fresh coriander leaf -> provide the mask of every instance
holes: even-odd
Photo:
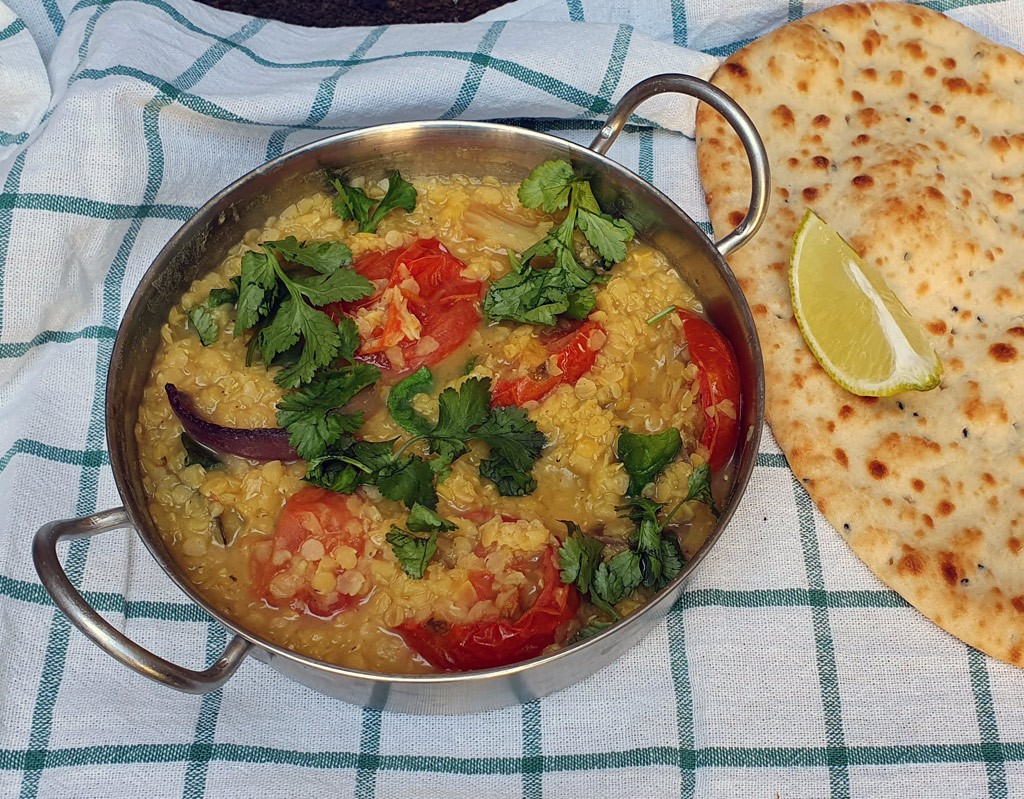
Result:
[[[202,445],[186,433],[182,432],[180,436],[180,440],[185,452],[185,457],[184,464],[186,467],[198,464],[208,471],[212,469],[221,467],[223,465],[213,452]]]
[[[634,434],[625,429],[621,431],[617,448],[617,454],[629,477],[628,495],[638,497],[646,486],[657,478],[667,465],[673,461],[679,453],[682,445],[680,433],[677,428],[671,427],[660,433],[654,434]]]
[[[249,329],[270,313],[274,306],[278,294],[277,267],[276,259],[271,253],[250,251],[244,254],[241,261],[241,280],[237,305],[237,314],[234,332],[236,336]]]
[[[586,287],[568,295],[566,302],[566,309],[564,313],[571,318],[579,320],[586,319],[596,306],[596,295],[594,291],[591,287]]]
[[[361,227],[369,218],[374,201],[367,197],[364,191],[344,184],[337,180],[333,180],[332,182],[338,194],[334,199],[332,205],[334,212],[340,219],[357,221]]]
[[[420,533],[433,533],[448,532],[458,528],[455,524],[440,516],[434,511],[420,504],[414,504],[407,520],[407,525],[410,531]]]
[[[336,411],[361,391],[375,382],[381,374],[376,367],[358,363],[344,369],[322,372],[310,383],[287,395],[277,404],[277,423],[289,431],[289,442],[302,458],[308,461],[323,456],[329,447],[344,436],[355,432],[362,425],[363,413],[343,414]]]
[[[264,364],[270,365],[277,355],[286,351],[298,343],[300,335],[299,329],[301,316],[308,306],[300,300],[290,297],[282,302],[270,323],[263,327],[258,334],[258,344]]]
[[[566,584],[575,584],[582,593],[589,593],[594,574],[602,562],[604,546],[601,542],[584,534],[575,522],[562,520],[568,530],[568,535],[559,550],[559,560],[562,582]]]
[[[591,586],[591,597],[613,606],[632,593],[640,584],[642,580],[639,555],[627,548],[608,561],[600,564],[594,574]]]
[[[383,217],[392,210],[401,209],[411,213],[415,208],[417,199],[417,194],[413,185],[403,179],[398,171],[393,171],[389,177],[389,186],[387,192],[375,209],[366,224],[360,228],[360,232],[375,232]]]
[[[339,344],[337,358],[342,359],[351,363],[355,362],[355,354],[360,344],[359,336],[357,327],[353,319],[349,317],[342,317],[338,324]]]
[[[395,422],[404,429],[415,436],[427,435],[431,429],[431,424],[414,410],[412,406],[413,397],[422,393],[428,393],[431,389],[433,381],[431,371],[426,367],[422,367],[397,383],[391,390],[386,401],[390,413]]]
[[[535,479],[530,472],[521,470],[513,466],[504,458],[495,456],[480,463],[479,468],[480,475],[494,483],[500,495],[509,497],[530,495],[538,487]]]
[[[386,498],[396,501],[403,501],[410,509],[417,503],[431,509],[436,509],[438,499],[433,480],[434,472],[426,461],[413,456],[405,456],[388,464],[378,471],[374,477],[374,482]]]
[[[217,288],[211,289],[206,305],[209,309],[213,310],[221,305],[229,304],[234,305],[238,299],[238,288]]]
[[[323,488],[344,494],[350,494],[363,483],[373,483],[376,478],[376,474],[393,461],[392,452],[395,439],[379,442],[355,441],[345,435],[322,456],[308,462],[306,480]]]
[[[570,249],[554,240],[549,251],[555,255],[555,265],[545,269],[537,269],[529,266],[509,274],[492,284],[484,299],[483,308],[485,314],[492,322],[507,319],[526,323],[552,326],[557,323],[558,316],[566,313],[572,307],[575,314],[579,314],[590,297],[578,294],[598,278],[597,274],[579,265]]]
[[[344,450],[337,452],[329,452],[323,456],[309,460],[305,479],[312,484],[331,491],[342,494],[351,494],[366,481],[367,473],[363,471],[354,459],[349,458]]]
[[[470,431],[487,419],[490,412],[490,378],[469,378],[463,382],[457,390],[450,387],[442,391],[438,399],[438,422],[427,435],[430,450],[437,455],[440,462],[435,468],[449,464],[466,452],[466,441],[473,437]]]
[[[577,632],[574,640],[584,640],[598,634],[611,626],[615,622],[595,621],[584,627],[580,628]]]
[[[552,326],[557,323],[557,317],[568,310],[570,291],[552,284],[551,276],[544,273],[554,271],[531,269],[521,273],[511,273],[492,283],[484,299],[482,307],[485,314],[490,321],[512,320],[525,323]]]
[[[473,355],[465,363],[462,368],[461,375],[470,375],[475,368],[478,361],[478,355]]]
[[[370,473],[378,473],[391,463],[394,459],[393,455],[394,445],[398,439],[390,439],[385,441],[375,442],[363,440],[358,440],[350,447],[349,452],[354,461],[360,464],[364,470]]]
[[[415,188],[401,177],[398,171],[390,173],[388,190],[379,203],[367,197],[364,191],[343,184],[337,180],[332,181],[338,194],[333,203],[334,212],[341,219],[358,221],[359,225],[359,232],[376,232],[377,227],[385,215],[391,211],[399,208],[409,212],[414,210],[417,197]]]
[[[580,209],[576,223],[590,244],[599,255],[607,261],[618,263],[626,258],[626,243],[634,238],[635,232],[631,225],[623,219],[615,219],[611,216]]]
[[[572,167],[568,162],[561,160],[546,161],[536,167],[526,179],[522,182],[518,193],[521,204],[527,208],[541,207],[546,213],[552,213],[566,207],[569,201],[570,190],[579,180]]]
[[[512,406],[492,409],[488,418],[476,429],[474,435],[490,446],[490,457],[480,463],[480,474],[495,483],[501,496],[524,496],[536,490],[536,482],[531,473],[534,463],[539,457],[547,442],[544,436],[523,409]]]
[[[433,532],[427,535],[417,535],[407,532],[396,526],[392,526],[391,530],[386,535],[386,540],[390,545],[404,572],[413,579],[421,579],[424,575],[427,568],[437,549],[436,541],[437,533]]]
[[[303,345],[298,364],[282,369],[275,378],[275,382],[286,388],[294,388],[312,379],[317,370],[329,365],[337,358],[341,343],[338,328],[326,314],[307,305],[300,300],[295,300],[296,310],[294,323],[303,340]]]
[[[661,544],[661,559],[663,566],[662,579],[665,586],[676,577],[682,569],[684,564],[682,556],[677,542],[673,539],[662,539]]]
[[[367,278],[350,268],[343,268],[330,273],[290,279],[293,286],[315,306],[321,306],[340,301],[348,302],[368,296],[373,290],[373,285]]]
[[[266,246],[281,254],[287,261],[309,267],[325,275],[331,274],[341,267],[351,263],[352,257],[351,250],[345,245],[339,242],[321,241],[306,242],[300,243],[292,235],[283,240],[267,243]]]
[[[715,516],[719,515],[712,493],[710,478],[711,474],[710,466],[705,463],[695,468],[690,476],[688,484],[688,492],[684,502],[694,500],[706,503]]]
[[[540,207],[550,213],[567,207],[565,218],[542,239],[522,253],[521,259],[510,254],[512,272],[491,285],[483,302],[484,314],[492,321],[508,320],[552,326],[562,314],[578,319],[585,318],[595,305],[593,290],[588,288],[599,279],[595,271],[580,264],[574,252],[576,228],[605,262],[617,262],[626,257],[626,244],[635,234],[629,222],[602,213],[588,181],[575,173],[566,161],[550,161],[540,165],[520,186],[520,202],[526,207]],[[534,266],[533,259],[553,256],[554,265]]]
[[[200,340],[201,344],[205,347],[209,346],[217,341],[219,334],[218,326],[211,313],[205,306],[199,305],[186,312],[186,314],[189,324],[196,332]]]

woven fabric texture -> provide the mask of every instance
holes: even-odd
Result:
[[[665,621],[628,654],[590,679],[541,701],[470,717],[407,717],[349,706],[307,690],[250,658],[223,688],[200,698],[156,686],[105,656],[55,610],[31,566],[30,539],[42,524],[118,506],[104,434],[104,382],[117,326],[138,281],[167,239],[213,192],[270,158],[323,135],[375,123],[431,118],[499,120],[587,143],[621,94],[644,76],[671,71],[709,76],[720,58],[760,34],[829,3],[787,0],[521,0],[466,24],[311,30],[220,12],[183,0],[7,0],[0,16],[0,797],[249,797],[253,796],[524,797],[991,797],[1024,796],[1024,673],[973,651],[922,618],[864,568],[814,508],[766,434],[750,488],[733,522]],[[92,605],[139,643],[191,668],[214,661],[227,642],[226,632],[176,590],[135,535],[127,529],[76,542],[60,551],[69,576]],[[666,99],[643,107],[609,155],[664,191],[709,230],[695,170],[692,103]],[[936,0],[927,4],[1011,47],[1024,46],[1024,2]]]

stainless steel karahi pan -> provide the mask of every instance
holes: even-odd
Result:
[[[81,631],[119,661],[153,680],[190,693],[204,693],[220,687],[249,655],[316,691],[359,705],[408,713],[474,712],[532,700],[571,685],[612,662],[644,636],[677,600],[685,584],[728,524],[750,479],[763,423],[764,380],[760,349],[751,314],[724,257],[753,236],[767,212],[769,173],[765,149],[749,118],[727,95],[704,81],[685,75],[663,75],[644,80],[624,95],[588,149],[545,134],[498,124],[463,122],[415,122],[384,125],[330,137],[296,149],[252,171],[212,198],[165,246],[143,278],[128,307],[116,339],[106,387],[106,430],[113,475],[125,506],[81,518],[53,522],[40,529],[33,540],[33,556],[40,579],[56,604]],[[548,655],[502,668],[463,673],[404,675],[371,673],[331,665],[284,649],[241,627],[205,601],[170,556],[149,515],[141,476],[134,428],[141,396],[168,312],[192,281],[218,264],[245,233],[303,196],[325,188],[328,171],[382,177],[394,168],[411,175],[456,173],[521,181],[539,162],[563,158],[588,177],[603,207],[631,222],[640,237],[661,250],[697,291],[711,320],[731,343],[739,362],[743,400],[732,484],[716,528],[676,579],[645,607],[600,634]],[[749,211],[737,228],[720,241],[712,242],[691,219],[660,191],[604,155],[638,104],[665,91],[691,95],[715,108],[732,125],[744,144],[753,179]],[[131,526],[177,587],[234,635],[219,660],[202,672],[168,662],[131,641],[89,606],[64,573],[55,549],[60,541],[91,536]]]

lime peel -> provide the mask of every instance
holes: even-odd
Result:
[[[900,301],[876,269],[865,262],[837,232],[809,209],[797,229],[790,260],[789,279],[794,314],[803,338],[825,372],[844,389],[861,396],[885,397],[909,390],[926,391],[938,385],[942,375],[942,365],[926,332]]]

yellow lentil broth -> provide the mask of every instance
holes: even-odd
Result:
[[[457,530],[439,537],[438,552],[421,581],[406,577],[384,537],[393,523],[402,527],[409,511],[365,486],[349,502],[362,519],[365,549],[306,547],[293,560],[322,590],[348,592],[359,601],[328,620],[293,609],[283,600],[277,609],[254,595],[250,582],[250,558],[272,558],[273,533],[285,501],[304,486],[305,463],[256,463],[228,456],[223,468],[185,467],[180,427],[162,387],[169,382],[191,395],[199,412],[216,423],[234,427],[276,427],[276,403],[284,392],[272,381],[276,369],[244,365],[249,335],[232,336],[233,309],[225,304],[213,312],[221,332],[216,343],[203,347],[184,314],[240,272],[241,255],[261,243],[294,235],[299,241],[334,240],[347,242],[355,255],[409,245],[416,239],[436,237],[465,264],[464,277],[495,280],[508,272],[507,247],[522,249],[543,236],[553,220],[519,205],[516,185],[454,176],[412,179],[419,195],[415,212],[388,214],[375,234],[355,233],[355,223],[338,220],[325,194],[307,197],[246,235],[218,268],[194,283],[169,314],[141,405],[136,431],[150,512],[175,561],[206,599],[245,628],[287,648],[327,662],[383,673],[433,672],[392,630],[403,621],[440,618],[455,622],[493,617],[511,592],[525,591],[523,574],[507,565],[525,557],[538,558],[565,533],[564,518],[623,547],[633,525],[616,514],[629,480],[614,454],[620,428],[653,433],[674,425],[682,431],[685,455],[667,468],[655,486],[654,499],[671,503],[686,495],[690,473],[709,456],[699,442],[703,421],[697,396],[696,367],[686,362],[680,321],[674,314],[651,326],[645,321],[668,305],[696,308],[696,297],[657,251],[637,241],[599,289],[593,318],[607,334],[592,369],[573,386],[563,385],[525,408],[550,443],[533,469],[538,489],[526,497],[502,497],[476,468],[487,447],[475,444],[438,486],[439,513],[457,524]],[[435,370],[435,392],[415,398],[418,411],[435,417],[439,390],[460,383],[464,365],[473,357],[471,375],[492,378],[525,359],[537,340],[534,327],[503,324],[477,328],[462,349]],[[360,404],[369,411],[360,435],[374,441],[402,435],[383,405],[389,387],[380,382],[366,392],[376,394]],[[688,503],[677,518],[683,556],[690,557],[710,532],[713,519],[698,503]],[[474,571],[493,574],[498,597],[481,602],[469,579]],[[651,597],[642,589],[617,609],[630,613]],[[575,628],[595,617],[594,607],[583,603]],[[384,187],[371,185],[367,193],[380,197]]]

